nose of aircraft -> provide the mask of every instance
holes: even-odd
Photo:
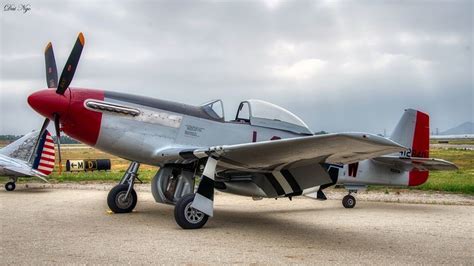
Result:
[[[28,104],[37,112],[43,116],[54,120],[53,116],[55,112],[63,117],[67,112],[70,102],[70,94],[69,89],[62,95],[56,93],[54,89],[46,89],[39,91],[35,92],[28,97]]]

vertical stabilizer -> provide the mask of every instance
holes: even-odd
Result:
[[[428,114],[412,109],[407,109],[398,123],[395,129],[390,137],[390,139],[410,149],[410,150],[402,154],[407,157],[416,157],[429,158],[429,118]]]
[[[409,148],[409,150],[401,153],[402,157],[414,157],[429,158],[429,115],[420,111],[412,109],[407,109],[398,123],[390,138],[394,141]],[[415,186],[423,184],[428,179],[429,171],[420,171],[415,169],[409,172],[409,186]]]

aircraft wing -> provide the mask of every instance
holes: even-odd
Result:
[[[11,165],[7,166],[3,166],[3,170],[12,174],[12,175],[19,176],[28,176],[28,177],[32,176],[37,177],[46,182],[48,182],[48,181],[45,177],[47,176],[40,172],[30,168],[21,167],[19,166],[14,166]]]
[[[441,159],[431,158],[409,157],[385,156],[381,156],[383,157],[378,157],[373,159],[374,161],[389,165],[394,168],[406,171],[409,171],[414,169],[423,170],[421,171],[430,170],[456,170],[459,168],[455,164]]]
[[[333,134],[319,135],[277,140],[243,144],[216,146],[206,149],[197,149],[192,151],[184,152],[180,152],[180,155],[189,158],[190,152],[195,156],[199,158],[209,156],[214,156],[219,158],[219,167],[238,169],[272,170],[278,167],[301,161],[310,161],[314,163],[346,164],[406,150],[406,148],[388,139],[374,135],[363,133],[339,133]]]

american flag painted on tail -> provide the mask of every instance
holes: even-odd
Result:
[[[55,162],[55,151],[54,142],[52,137],[50,133],[46,130],[40,140],[38,144],[38,148],[36,154],[33,164],[33,168],[46,175],[49,175],[53,171]]]

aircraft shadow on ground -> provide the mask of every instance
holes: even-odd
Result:
[[[325,249],[339,247],[345,243],[357,243],[362,240],[365,243],[370,243],[375,248],[387,244],[373,238],[366,232],[359,230],[355,230],[333,226],[326,224],[319,224],[318,220],[302,222],[294,219],[282,217],[282,214],[288,213],[289,214],[298,212],[329,211],[334,211],[330,209],[303,209],[301,208],[292,210],[255,212],[225,209],[220,208],[215,210],[215,217],[211,218],[203,228],[196,230],[200,233],[221,233],[238,232],[248,238],[255,238],[256,242],[266,246],[277,245],[298,245],[309,248],[320,247]],[[157,207],[144,206],[138,210],[136,214],[150,219],[165,219],[169,221],[163,224],[165,226],[173,226],[178,231],[184,231],[175,224],[174,217],[173,206],[163,206]],[[364,250],[356,245],[349,245],[356,252]],[[185,231],[188,233],[194,233],[190,231]]]
[[[407,203],[385,202],[365,202],[359,206],[356,206],[354,210],[380,210],[388,212],[404,212],[408,211],[413,214],[418,213],[435,212],[439,211],[431,206],[440,206],[437,204],[415,203]]]

